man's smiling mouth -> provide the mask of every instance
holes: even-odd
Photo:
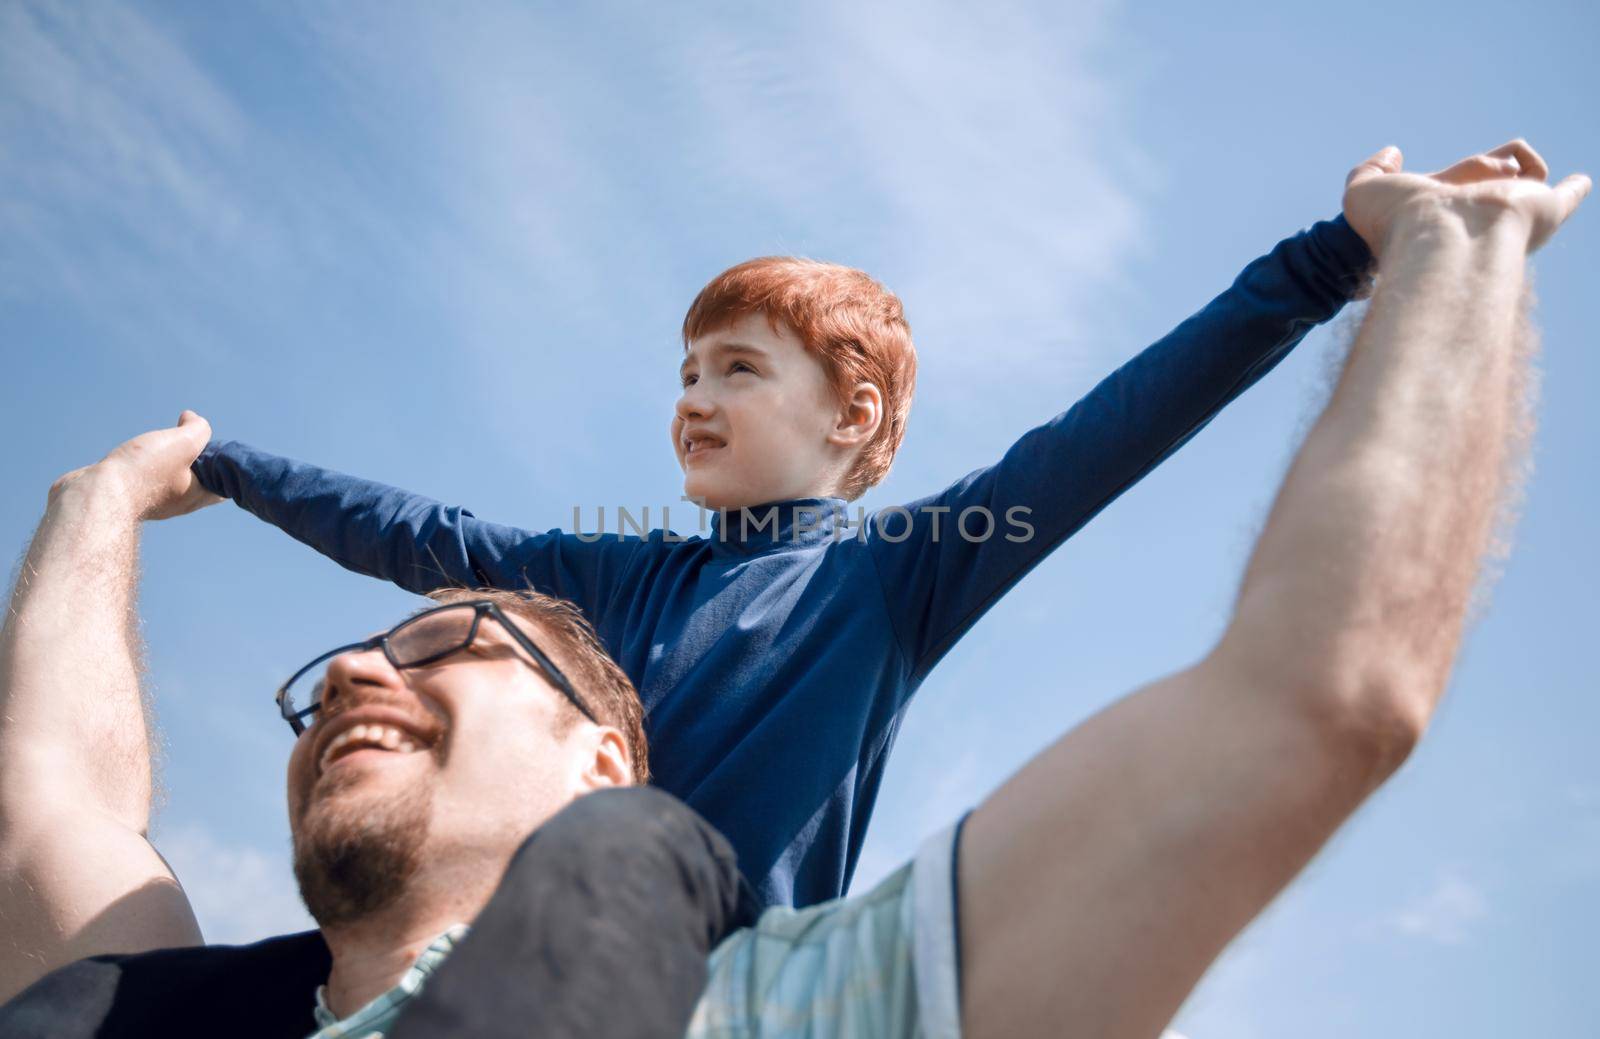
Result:
[[[318,766],[319,774],[326,771],[336,761],[362,750],[374,750],[388,753],[408,754],[427,749],[428,745],[417,741],[411,734],[395,726],[376,723],[356,725],[334,737],[323,751]]]

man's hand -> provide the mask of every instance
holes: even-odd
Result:
[[[192,472],[191,465],[209,441],[211,434],[209,423],[193,411],[184,410],[176,427],[154,430],[130,439],[114,449],[99,463],[70,472],[58,479],[51,490],[53,497],[70,484],[91,474],[113,478],[127,496],[130,505],[139,519],[158,520],[186,514],[221,501],[220,497],[206,491]]]
[[[1553,187],[1545,184],[1549,167],[1527,142],[1519,138],[1489,151],[1468,157],[1440,172],[1423,175],[1401,172],[1402,158],[1399,148],[1387,147],[1357,166],[1348,174],[1343,204],[1346,219],[1380,259],[1393,229],[1410,218],[1428,218],[1445,212],[1461,219],[1469,229],[1476,230],[1510,221],[1509,226],[1525,236],[1526,252],[1537,250],[1576,209],[1592,186],[1588,176],[1572,174]]]

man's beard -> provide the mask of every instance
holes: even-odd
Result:
[[[349,796],[336,787],[319,791],[304,812],[294,837],[294,871],[305,906],[321,927],[346,925],[388,908],[400,899],[420,866],[432,808],[432,786],[422,784],[397,796]]]

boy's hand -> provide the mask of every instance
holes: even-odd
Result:
[[[1346,219],[1379,258],[1392,230],[1403,217],[1451,213],[1475,230],[1506,219],[1526,235],[1527,252],[1539,249],[1580,204],[1591,188],[1589,177],[1575,173],[1553,187],[1545,183],[1549,167],[1525,140],[1516,139],[1492,150],[1468,157],[1440,172],[1424,175],[1401,172],[1402,156],[1397,147],[1383,149],[1353,169],[1347,178],[1343,204]]]
[[[192,512],[222,500],[204,489],[189,467],[210,440],[210,424],[195,412],[184,410],[176,427],[154,430],[135,437],[114,448],[101,462],[64,474],[51,488],[52,499],[68,487],[86,478],[109,491],[139,519],[164,519]]]

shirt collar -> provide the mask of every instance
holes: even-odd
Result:
[[[470,931],[468,925],[457,924],[443,932],[423,950],[394,987],[381,994],[349,1016],[342,1019],[337,1017],[327,1005],[326,985],[319,985],[315,994],[316,1003],[313,1012],[319,1031],[310,1039],[334,1039],[346,1036],[362,1036],[386,1032],[403,1007],[421,988],[423,984],[438,968],[456,945]]]
[[[711,518],[709,540],[715,546],[735,551],[757,552],[776,546],[812,545],[834,539],[838,530],[847,522],[846,500],[832,497],[796,499],[717,511]]]

